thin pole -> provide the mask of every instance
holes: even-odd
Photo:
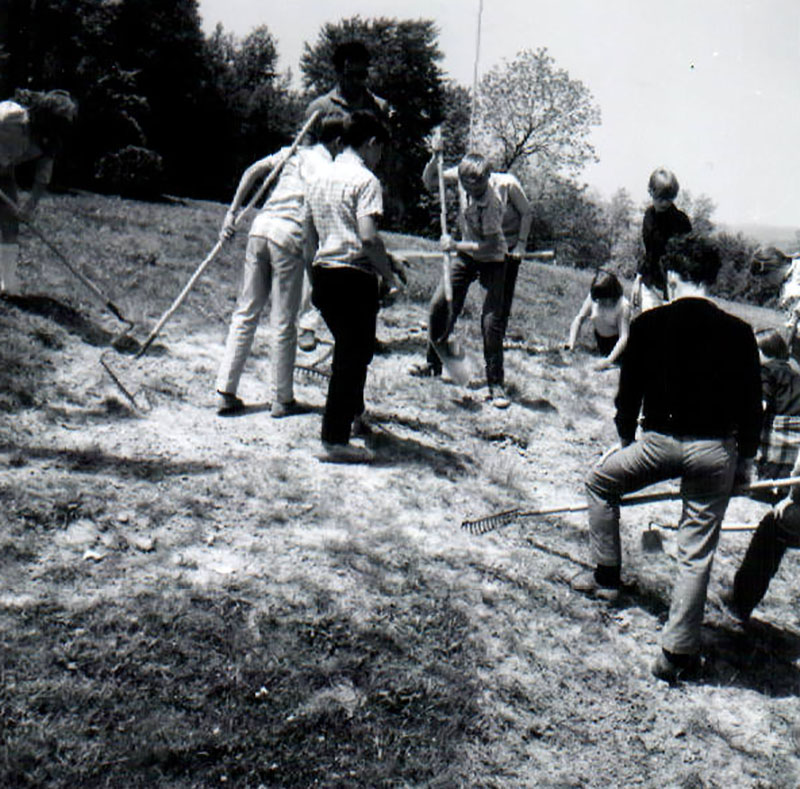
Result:
[[[475,53],[473,77],[473,91],[469,130],[469,145],[470,151],[474,146],[474,134],[475,118],[477,111],[478,87],[478,71],[481,36],[481,26],[483,7],[483,0],[479,0]]]

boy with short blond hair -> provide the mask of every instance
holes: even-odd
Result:
[[[431,300],[429,311],[429,342],[426,365],[412,367],[411,374],[422,376],[435,376],[441,374],[442,364],[432,343],[446,343],[462,310],[470,285],[477,279],[486,291],[481,318],[484,355],[489,400],[496,408],[505,408],[511,405],[504,388],[503,340],[513,292],[506,294],[507,261],[509,250],[503,227],[509,205],[513,205],[520,216],[517,241],[513,253],[521,255],[524,251],[530,226],[530,205],[519,182],[513,175],[493,173],[490,161],[481,153],[469,152],[463,158],[457,168],[449,168],[443,172],[445,183],[457,184],[459,192],[459,226],[462,240],[457,241],[447,234],[441,238],[442,251],[456,253],[452,268],[452,310],[448,306],[443,282],[439,284]],[[423,182],[429,191],[438,190],[438,158],[442,141],[437,140],[432,155],[423,172]]]
[[[643,217],[642,232],[644,247],[644,255],[639,264],[633,286],[632,297],[633,304],[643,312],[663,304],[666,299],[666,276],[661,260],[670,238],[687,234],[692,232],[691,222],[685,213],[679,210],[674,203],[679,191],[679,183],[673,172],[661,167],[651,173],[648,183],[648,190],[653,204],[647,208]]]

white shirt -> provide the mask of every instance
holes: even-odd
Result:
[[[358,233],[358,219],[369,216],[379,216],[383,214],[382,192],[379,180],[366,166],[361,158],[352,148],[348,148],[337,156],[333,163],[322,171],[320,176],[310,185],[308,199],[310,214],[320,242],[312,265],[328,267],[350,267],[360,269],[372,274],[376,273],[371,263],[364,253],[361,239]]]

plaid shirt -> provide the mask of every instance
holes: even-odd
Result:
[[[361,239],[358,233],[358,219],[369,216],[381,216],[383,211],[381,187],[379,180],[364,164],[361,158],[352,148],[348,148],[337,156],[333,163],[322,171],[318,179],[311,184],[308,195],[310,215],[318,236],[318,248],[313,262],[314,266],[356,268],[372,274],[376,273],[370,261],[364,253]]]

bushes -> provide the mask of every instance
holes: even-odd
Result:
[[[153,150],[139,146],[129,145],[119,150],[105,155],[99,160],[94,177],[102,191],[120,194],[140,199],[154,199],[160,197],[164,184],[164,165],[162,157]]]

